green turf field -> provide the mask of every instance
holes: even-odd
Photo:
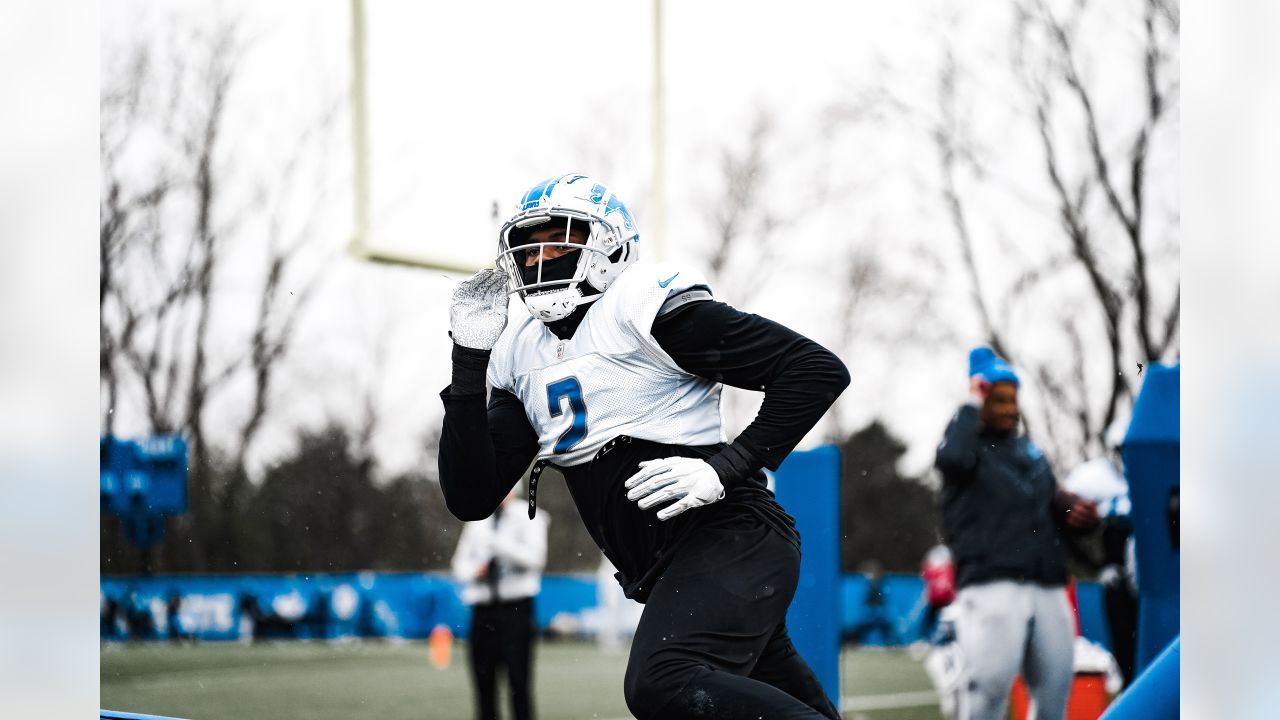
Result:
[[[431,667],[425,642],[395,644],[371,641],[342,644],[287,642],[251,646],[231,643],[175,646],[165,644],[105,645],[101,653],[101,707],[206,720],[372,718],[379,720],[468,719],[473,717],[463,644],[456,645],[451,666],[443,671]],[[621,692],[626,655],[605,655],[588,643],[544,642],[537,646],[535,665],[536,699],[540,720],[629,719]],[[848,650],[841,656],[844,717],[868,720],[938,720],[938,712],[929,695],[930,685],[919,664],[902,651]]]

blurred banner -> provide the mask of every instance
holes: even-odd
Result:
[[[458,584],[444,574],[364,572],[322,575],[259,575],[103,577],[100,595],[101,638],[105,641],[152,640],[251,641],[257,639],[425,638],[441,623],[462,639],[468,634],[469,612],[459,599]],[[879,604],[868,604],[870,580],[862,574],[845,574],[840,581],[841,640],[872,646],[903,645],[924,640],[924,582],[917,576],[888,574],[880,577]],[[548,574],[535,601],[535,621],[542,634],[565,637],[595,637],[601,625],[594,577]],[[1077,586],[1082,636],[1109,649],[1111,645],[1103,609],[1102,586],[1084,581]],[[177,616],[176,626],[168,619]]]

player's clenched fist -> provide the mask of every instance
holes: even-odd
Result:
[[[495,268],[486,268],[459,284],[452,295],[450,311],[451,336],[457,345],[480,350],[491,350],[506,326],[508,305],[507,276]]]
[[[659,520],[667,520],[690,509],[710,504],[724,498],[725,491],[715,470],[703,460],[685,457],[670,457],[639,462],[639,471],[624,482],[624,488],[628,489],[627,499],[635,501],[642,510],[672,500],[676,501],[656,514]]]

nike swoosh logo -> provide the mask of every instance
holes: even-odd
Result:
[[[661,288],[665,288],[679,275],[679,271],[677,273],[663,281],[659,281],[658,283]]]

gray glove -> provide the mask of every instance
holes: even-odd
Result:
[[[457,345],[479,350],[491,350],[506,326],[508,305],[507,278],[503,272],[493,268],[485,268],[459,284],[452,295],[450,311],[451,337]]]

